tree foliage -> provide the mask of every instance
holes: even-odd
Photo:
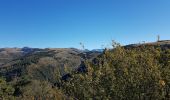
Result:
[[[13,98],[14,88],[10,85],[2,78],[0,78],[0,99],[4,100],[5,99],[12,99]]]
[[[133,100],[155,100],[170,99],[170,92],[169,88],[170,84],[170,50],[168,49],[164,50],[159,47],[155,46],[147,46],[143,45],[138,47],[127,49],[114,42],[113,45],[114,49],[112,50],[105,50],[103,56],[99,58],[98,59],[99,63],[97,64],[90,63],[86,63],[86,68],[87,66],[88,71],[87,73],[79,74],[74,74],[72,79],[68,82],[65,83],[63,91],[70,96],[77,99],[83,100],[94,99],[101,100],[101,99],[105,100],[109,99],[110,100],[126,100],[124,99]]]

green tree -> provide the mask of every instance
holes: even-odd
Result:
[[[0,78],[0,99],[4,100],[7,99],[12,99],[12,97],[13,99],[14,89],[11,85],[7,84],[7,82],[2,78]]]

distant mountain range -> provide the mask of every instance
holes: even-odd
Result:
[[[42,49],[25,47],[23,48],[4,48],[0,49],[0,76],[5,76],[9,78],[7,79],[10,79],[14,77],[19,77],[25,75],[29,75],[36,79],[40,79],[47,78],[44,76],[48,76],[54,74],[54,72],[52,71],[59,69],[61,73],[61,75],[64,75],[69,72],[64,71],[66,67],[69,70],[74,70],[78,69],[83,66],[82,65],[83,61],[86,59],[92,60],[103,53],[100,50],[100,52],[96,50],[90,51],[83,51],[78,49],[72,48],[50,48]],[[48,79],[51,80],[52,82],[52,79]],[[45,73],[48,72],[48,74]]]
[[[105,50],[103,49],[95,49],[91,50],[85,49],[86,50],[81,50],[74,48],[50,48],[42,49],[36,48],[24,47],[22,48],[0,48],[0,63],[1,67],[7,63],[10,63],[11,61],[25,57],[29,56],[27,55],[32,55],[37,53],[46,52],[44,51],[48,52],[52,52],[53,51],[56,56],[61,58],[65,58],[69,59],[69,57],[71,57],[78,56],[79,58],[83,57],[83,53],[86,53],[87,54],[87,58],[93,58],[100,54]],[[170,40],[164,40],[160,41],[147,43],[144,43],[132,44],[124,46],[126,48],[136,47],[144,45],[151,45],[155,46],[158,45],[165,48],[166,47],[170,48]]]
[[[94,49],[90,51],[97,52],[103,52],[105,50],[103,49]]]

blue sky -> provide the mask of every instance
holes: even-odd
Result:
[[[112,39],[113,39],[122,44],[126,44],[137,43],[143,41],[155,41],[158,34],[161,36],[161,39],[170,39],[170,0],[0,0],[0,47],[24,47],[24,46],[45,48],[48,47],[64,48],[69,47],[73,47],[80,48],[79,42],[84,43],[86,49],[101,48],[103,44],[105,46],[110,45]]]

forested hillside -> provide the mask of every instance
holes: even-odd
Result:
[[[121,46],[121,45],[113,41],[113,49],[105,49],[102,53],[93,51],[85,52],[75,49],[46,49],[33,51],[25,54],[7,62],[3,63],[0,68],[0,73],[1,77],[0,82],[0,99],[23,100],[86,100],[170,100],[170,45],[167,40],[166,42],[161,41],[159,42],[136,45]]]

